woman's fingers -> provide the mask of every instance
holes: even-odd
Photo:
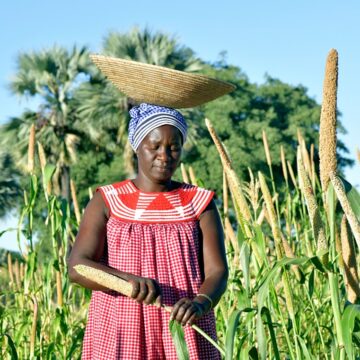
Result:
[[[171,315],[172,317],[170,318],[175,319],[180,323],[184,325],[186,324],[186,319],[187,319],[196,311],[196,307],[195,307],[190,299],[184,298],[182,299],[176,303],[174,307]]]
[[[161,307],[162,303],[162,295],[161,295],[157,296],[157,297],[154,303],[157,307]]]
[[[129,279],[133,286],[133,291],[131,297],[135,299],[139,303],[149,304],[156,303],[156,305],[161,306],[162,300],[161,288],[156,281],[152,279],[143,278],[135,278]],[[194,321],[201,317],[205,312],[203,306],[196,302],[194,302],[188,298],[181,298],[173,307],[170,315],[170,319],[173,320],[174,319],[183,325],[192,325]]]
[[[142,303],[148,294],[148,289],[145,281],[141,280],[140,283],[140,290],[137,297],[136,296],[136,300],[138,303]]]
[[[170,320],[174,320],[177,316],[178,311],[185,301],[187,301],[190,299],[183,298],[181,299],[176,303],[175,304],[172,309],[170,316]]]
[[[139,303],[152,304],[156,299],[159,304],[162,299],[158,299],[161,295],[161,289],[155,280],[146,278],[138,277],[133,277],[128,280],[132,285],[133,289],[131,296],[134,299]]]
[[[129,283],[131,283],[132,287],[132,291],[131,298],[132,298],[136,299],[140,291],[140,282],[135,280],[136,279],[128,279]]]
[[[170,318],[172,320],[174,319],[183,325],[193,325],[194,321],[203,316],[206,312],[202,305],[187,298],[182,298],[175,304],[171,313]]]
[[[178,321],[184,326],[185,326],[188,320],[192,315],[196,314],[197,308],[196,310],[195,306],[191,303],[187,308],[185,312],[184,312],[182,317]]]
[[[156,285],[155,281],[154,281],[151,279],[150,279],[146,281],[147,289],[147,295],[145,299],[144,298],[144,303],[148,305],[149,304],[153,303],[155,300],[160,294],[161,293]]]
[[[193,325],[194,322],[197,318],[198,313],[196,312],[194,312],[188,319],[186,322],[186,325],[190,326]]]
[[[192,301],[191,304],[192,305],[188,307],[186,312],[184,314],[181,321],[182,325],[192,325],[193,321],[198,318],[202,316],[204,313],[204,309],[199,303]]]

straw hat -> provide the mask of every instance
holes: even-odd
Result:
[[[174,108],[185,108],[197,106],[217,98],[234,90],[235,86],[229,83],[217,80],[201,75],[175,70],[160,66],[153,65],[117,58],[99,55],[90,55],[91,59],[113,84],[122,92],[139,103],[144,102]]]

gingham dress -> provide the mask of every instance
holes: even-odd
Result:
[[[107,250],[101,261],[111,267],[140,276],[155,279],[161,287],[164,305],[172,306],[183,297],[193,298],[197,293],[203,281],[203,273],[201,269],[200,246],[199,216],[209,203],[213,196],[213,192],[191,185],[182,183],[180,187],[170,192],[150,193],[138,190],[130,179],[115,184],[103,186],[97,189],[102,195],[110,214],[107,224]],[[176,352],[169,330],[169,313],[154,306],[139,304],[134,300],[114,292],[93,291],[88,314],[88,319],[83,344],[82,359],[101,359],[146,360],[177,359]],[[205,360],[220,359],[220,354],[210,343],[187,325],[185,331],[185,339],[187,343],[191,360],[201,359]],[[211,311],[195,323],[216,340],[214,311]]]

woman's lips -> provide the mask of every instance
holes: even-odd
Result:
[[[160,171],[164,172],[166,171],[170,171],[171,169],[171,167],[169,166],[153,166]]]

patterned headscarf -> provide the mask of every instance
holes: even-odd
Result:
[[[174,109],[150,104],[142,103],[138,106],[135,106],[129,111],[131,118],[129,125],[129,133],[128,137],[132,148],[136,151],[141,142],[149,132],[158,127],[164,125],[171,125],[176,127],[181,132],[183,139],[183,144],[186,140],[187,132],[187,125],[185,120],[181,113]]]

